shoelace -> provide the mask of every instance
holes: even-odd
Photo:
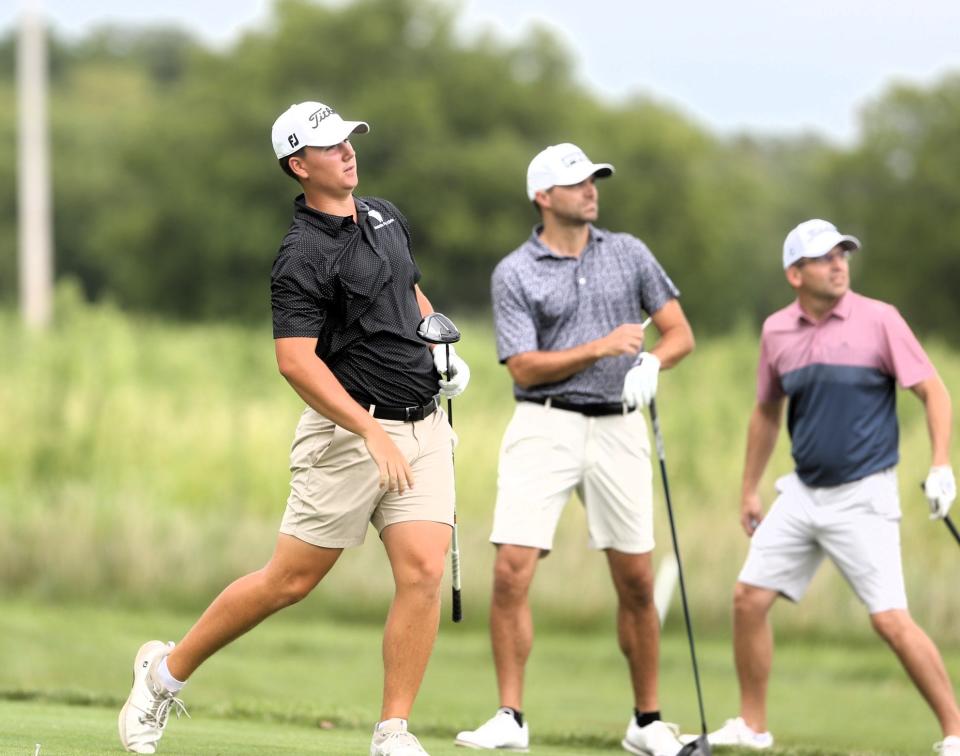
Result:
[[[151,725],[161,730],[165,728],[171,709],[175,712],[178,719],[183,715],[191,718],[182,700],[179,699],[172,695],[160,694],[154,698],[153,703],[140,719],[141,723]]]
[[[407,746],[417,748],[422,751],[422,747],[416,737],[407,731],[397,730],[388,733],[384,736],[380,744],[383,745],[390,743],[395,746]]]

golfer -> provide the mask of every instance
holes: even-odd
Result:
[[[306,404],[291,447],[291,489],[273,556],[263,568],[233,582],[213,602],[179,644],[150,641],[140,648],[135,660],[133,688],[118,720],[122,745],[129,751],[154,754],[171,710],[184,708],[176,695],[205,659],[275,612],[304,598],[331,570],[344,548],[362,544],[369,523],[377,529],[392,567],[397,590],[387,618],[383,642],[384,678],[382,708],[370,748],[371,756],[412,756],[426,753],[406,726],[438,629],[441,579],[453,521],[452,432],[438,404],[438,369],[446,370],[444,349],[432,352],[417,336],[418,322],[432,307],[417,285],[421,275],[411,254],[407,221],[392,204],[381,199],[353,197],[358,181],[356,154],[349,137],[369,131],[366,123],[343,120],[333,109],[315,101],[290,106],[273,124],[272,141],[281,168],[301,185],[303,193],[295,199],[293,220],[274,261],[271,282],[274,338],[279,370]],[[440,393],[454,397],[466,387],[470,370],[451,349],[454,377],[439,384]]]
[[[614,233],[594,226],[598,213],[598,180],[615,172],[611,164],[593,164],[579,147],[568,143],[548,147],[531,160],[527,174],[527,193],[542,219],[527,241],[498,264],[491,279],[498,355],[513,377],[516,408],[501,445],[497,499],[491,541],[497,546],[490,625],[501,708],[476,730],[458,733],[456,744],[481,749],[528,748],[530,734],[523,713],[524,671],[534,636],[527,594],[540,558],[549,554],[561,510],[575,489],[585,507],[591,547],[605,552],[618,598],[618,639],[627,660],[635,704],[622,746],[633,754],[674,755],[680,748],[675,727],[660,721],[658,690],[659,621],[653,600],[652,478],[649,441],[641,409],[654,397],[660,368],[670,368],[693,349],[693,335],[677,299],[678,291],[645,244],[627,233]],[[652,350],[644,351],[643,312],[648,313],[662,336]]]
[[[848,256],[861,247],[856,237],[840,234],[832,223],[815,219],[800,224],[787,235],[782,253],[785,273],[798,298],[766,319],[762,330],[756,403],[749,423],[741,502],[741,524],[752,542],[734,592],[734,653],[740,688],[740,715],[709,736],[711,744],[769,748],[774,740],[767,728],[766,695],[774,645],[767,613],[779,595],[799,602],[825,554],[834,562],[868,610],[873,628],[889,644],[938,719],[945,738],[934,749],[952,756],[960,756],[960,715],[946,670],[936,647],[908,613],[900,555],[899,522],[901,515],[897,485],[898,427],[895,409],[896,383],[911,390],[924,404],[932,448],[932,466],[924,486],[933,518],[945,517],[955,497],[955,483],[949,460],[951,404],[947,390],[908,325],[894,307],[850,291]],[[778,438],[785,398],[795,471],[775,482],[778,496],[766,517],[757,488]]]

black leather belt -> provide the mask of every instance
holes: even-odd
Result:
[[[522,400],[543,405],[549,404],[550,407],[579,413],[583,415],[593,417],[625,414],[625,406],[621,403],[573,403],[553,398],[530,398]],[[635,408],[626,408],[626,412],[632,412]]]
[[[373,417],[378,419],[408,421],[417,421],[425,419],[435,412],[439,405],[439,394],[433,397],[425,404],[420,406],[402,407],[392,407],[377,405],[373,405]]]

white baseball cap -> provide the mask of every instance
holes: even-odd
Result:
[[[272,141],[276,157],[280,160],[305,146],[326,147],[338,144],[354,133],[365,133],[369,131],[369,124],[361,121],[344,121],[334,109],[322,103],[309,101],[293,105],[278,117],[272,126]]]
[[[614,167],[607,163],[594,164],[579,147],[570,143],[563,143],[547,147],[536,155],[529,165],[527,172],[527,197],[532,201],[537,191],[544,191],[556,186],[568,186],[577,184],[592,175],[598,178],[608,177],[614,173]]]
[[[811,219],[800,224],[790,231],[785,240],[783,248],[783,266],[785,270],[802,258],[817,258],[827,254],[835,247],[839,245],[848,250],[856,250],[861,248],[861,243],[856,237],[849,235],[842,235],[832,223],[819,219]]]

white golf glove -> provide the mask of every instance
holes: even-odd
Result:
[[[954,474],[949,465],[931,467],[923,486],[931,511],[930,519],[942,519],[948,515],[951,506],[956,497],[956,484]]]
[[[648,406],[655,396],[657,388],[660,359],[648,352],[642,352],[636,365],[629,370],[625,377],[622,395],[622,400],[631,408]]]
[[[440,376],[439,385],[441,395],[445,398],[452,398],[457,396],[465,390],[470,380],[470,369],[466,362],[456,354],[453,344],[449,346],[450,364],[449,375],[446,355],[447,345],[440,344],[434,348],[433,353],[434,364]]]

